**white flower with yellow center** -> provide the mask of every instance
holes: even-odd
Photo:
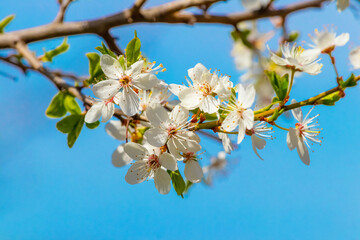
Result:
[[[225,119],[222,123],[221,128],[228,132],[232,131],[238,127],[238,136],[237,143],[240,144],[244,138],[246,129],[252,129],[254,122],[254,111],[249,108],[253,105],[255,98],[255,88],[251,85],[246,88],[241,84],[238,84],[237,87],[238,95],[238,99],[231,99],[227,105],[227,107],[223,110],[229,112]]]
[[[297,149],[298,154],[300,158],[304,164],[309,165],[310,163],[310,159],[308,149],[309,145],[309,141],[313,143],[317,143],[319,144],[322,142],[318,138],[321,129],[318,128],[319,124],[317,122],[313,123],[313,122],[319,115],[314,116],[310,118],[307,118],[311,112],[313,108],[309,111],[307,115],[303,119],[303,114],[301,108],[291,110],[294,117],[298,122],[295,126],[295,128],[289,128],[289,131],[287,135],[287,144],[290,150]],[[292,103],[296,102],[293,99]]]
[[[216,73],[212,73],[205,67],[202,64],[198,63],[195,67],[188,70],[188,74],[193,83],[189,82],[188,81],[189,87],[184,86],[175,84],[170,84],[169,87],[171,92],[179,97],[182,106],[189,110],[192,110],[198,108],[202,111],[211,114],[217,112],[220,104],[220,100],[214,97],[217,95],[222,98],[223,97],[225,98],[231,94],[232,83],[230,82],[229,78],[225,76],[220,78]]]
[[[313,45],[309,45],[315,50],[313,54],[328,53],[329,53],[334,50],[336,46],[344,46],[349,40],[349,34],[347,33],[343,33],[336,37],[336,33],[332,31],[334,30],[328,31],[326,28],[325,30],[320,32],[316,29],[314,33],[314,36],[309,35],[309,36],[313,43]]]
[[[305,72],[311,75],[316,75],[321,72],[322,64],[317,63],[320,59],[317,58],[317,55],[314,50],[305,50],[301,47],[294,44],[291,48],[289,44],[290,43],[286,43],[281,46],[281,51],[284,57],[280,57],[274,53],[269,50],[271,55],[271,60],[276,64],[282,66],[301,72]]]
[[[144,61],[142,60],[137,61],[128,68],[123,68],[118,60],[108,55],[102,55],[100,61],[100,65],[104,73],[110,79],[99,82],[93,86],[94,95],[96,90],[98,97],[102,99],[108,99],[112,97],[114,102],[119,105],[122,110],[126,115],[131,116],[135,115],[139,110],[139,101],[138,91],[142,89],[143,90],[149,89],[157,84],[158,80],[154,74],[142,72]]]
[[[147,108],[146,115],[152,126],[151,128],[146,131],[144,135],[150,144],[156,147],[161,147],[166,144],[169,151],[173,155],[177,158],[181,158],[181,153],[192,152],[196,152],[201,150],[200,139],[193,131],[189,131],[189,127],[190,128],[188,119],[189,117],[189,111],[183,107],[179,105],[175,106],[173,110],[169,113],[159,104],[155,104],[157,105]]]
[[[136,184],[140,183],[144,181],[149,177],[153,177],[155,185],[160,194],[166,194],[170,192],[171,186],[171,179],[169,175],[165,169],[173,171],[177,170],[177,163],[175,159],[171,154],[167,153],[163,153],[149,152],[146,148],[139,144],[133,142],[125,143],[124,149],[127,155],[135,161],[129,169],[125,177],[126,182],[130,184]]]

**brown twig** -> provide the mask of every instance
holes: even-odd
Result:
[[[136,23],[183,23],[187,24],[202,23],[209,23],[231,25],[233,26],[242,21],[252,20],[277,16],[285,16],[298,11],[309,8],[317,8],[321,7],[322,3],[329,0],[316,0],[304,1],[290,5],[280,9],[268,10],[261,12],[250,12],[236,13],[225,15],[195,14],[187,12],[178,12],[181,10],[196,6],[219,1],[217,0],[179,0],[142,10],[140,14],[134,15],[130,8],[115,14],[97,19],[88,21],[69,22],[61,23],[52,23],[32,28],[15,31],[0,35],[0,48],[11,48],[15,42],[20,40],[27,43],[58,37],[85,34],[95,34],[100,35],[114,27]]]
[[[61,0],[61,1],[59,0],[60,4],[60,8],[58,13],[53,22],[56,23],[60,23],[64,21],[64,19],[65,13],[68,7],[73,0]]]

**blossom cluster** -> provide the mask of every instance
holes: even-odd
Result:
[[[347,33],[337,36],[334,30],[326,30],[320,32],[316,30],[315,35],[310,37],[312,42],[307,50],[296,44],[285,43],[281,45],[280,52],[275,53],[268,48],[270,54],[267,66],[274,64],[284,70],[268,74],[266,80],[276,94],[269,106],[260,109],[255,105],[257,92],[254,84],[234,84],[228,75],[206,68],[201,62],[189,69],[185,84],[168,84],[157,78],[157,73],[163,70],[162,65],[155,67],[155,63],[150,63],[142,56],[129,65],[126,56],[112,56],[104,53],[100,59],[100,66],[105,76],[104,79],[93,85],[92,90],[97,100],[86,113],[85,122],[93,123],[102,118],[102,122],[107,122],[106,133],[122,142],[112,155],[113,166],[120,167],[130,165],[124,180],[130,184],[137,184],[153,178],[156,189],[162,194],[170,193],[172,181],[177,194],[182,195],[188,185],[203,181],[210,183],[213,172],[226,166],[226,154],[230,154],[236,146],[231,137],[236,135],[236,143],[240,145],[246,136],[250,136],[254,152],[261,159],[259,152],[266,146],[266,140],[273,139],[274,126],[287,132],[286,144],[290,150],[296,149],[303,163],[310,165],[309,147],[313,143],[321,143],[319,136],[321,130],[316,119],[318,115],[310,116],[312,108],[305,117],[294,99],[287,106],[296,73],[307,73],[314,76],[321,72],[320,53],[332,57],[331,53],[336,47],[345,45],[350,38]],[[204,131],[211,128],[217,135],[212,136],[222,142],[223,148],[218,157],[212,158],[210,165],[204,166],[201,155],[204,151],[200,143],[199,130]],[[274,122],[283,111],[285,105],[290,109],[297,123],[292,127],[284,128]],[[249,69],[246,57],[242,59],[233,51],[237,65],[244,69]],[[359,50],[355,49],[349,56],[355,68],[359,66]],[[186,187],[182,176],[179,169],[182,169],[187,182]],[[263,49],[265,41],[257,46]],[[120,120],[110,120],[115,115]],[[266,111],[271,111],[271,115],[265,115]],[[176,189],[183,183],[182,190]],[[253,39],[260,39],[255,34]]]

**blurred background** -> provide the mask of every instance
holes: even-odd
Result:
[[[32,73],[25,77],[16,69],[1,63],[0,69],[18,77],[17,82],[1,76],[0,98],[1,112],[0,135],[0,239],[238,239],[360,239],[360,167],[359,118],[360,88],[356,87],[346,91],[347,96],[333,107],[317,106],[313,113],[320,113],[319,121],[322,128],[323,146],[312,146],[310,166],[304,165],[295,152],[288,149],[286,143],[286,132],[276,129],[275,140],[268,142],[266,148],[259,153],[266,160],[262,161],[253,153],[250,138],[246,138],[239,149],[228,157],[229,163],[224,174],[215,178],[212,187],[201,184],[195,185],[184,199],[179,198],[173,188],[166,196],[158,194],[152,181],[133,186],[126,183],[124,179],[127,169],[117,169],[111,163],[111,155],[119,143],[104,132],[105,123],[93,131],[84,128],[73,149],[68,149],[65,135],[55,129],[56,119],[47,119],[45,111],[56,89],[48,80],[38,74]],[[124,49],[136,29],[142,44],[142,52],[151,59],[164,64],[168,71],[157,75],[168,83],[182,83],[189,69],[199,62],[210,68],[219,69],[221,73],[230,75],[236,84],[241,73],[237,71],[231,55],[232,41],[230,37],[231,27],[216,25],[195,25],[137,24],[114,29],[111,33],[119,39],[118,44]],[[300,41],[309,41],[308,34],[325,26],[334,26],[338,33],[350,32],[350,43],[334,51],[339,71],[346,77],[350,75],[351,67],[348,58],[350,48],[360,45],[360,33],[359,22],[353,10],[349,9],[340,14],[333,3],[321,10],[313,9],[292,14],[288,20],[288,29],[301,31]],[[53,20],[58,10],[56,0],[38,0],[28,1],[15,0],[1,2],[0,19],[11,14],[17,15],[6,31],[11,31],[45,24]],[[95,36],[69,36],[70,49],[67,53],[56,57],[50,67],[84,75],[88,75],[88,61],[85,54],[101,44],[101,39]],[[90,19],[113,13],[132,5],[132,0],[78,0],[70,5],[66,17],[66,21]],[[296,80],[291,98],[302,100],[335,86],[335,76],[329,60],[323,57],[324,68],[321,74],[315,77],[304,74]],[[230,0],[212,7],[211,12],[222,13],[243,10],[239,0]],[[31,44],[31,49],[42,55],[42,48],[51,49],[60,44],[63,39],[55,39]],[[219,143],[202,139],[207,154],[203,154],[203,161],[223,149]],[[295,124],[294,119],[283,119],[279,122],[286,127]],[[147,7],[167,2],[158,0],[148,0]],[[278,37],[268,42],[272,49],[277,49]],[[271,25],[268,20],[261,20],[265,33]],[[278,0],[275,6],[282,6],[294,1]]]

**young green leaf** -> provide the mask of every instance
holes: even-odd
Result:
[[[282,101],[285,98],[289,83],[289,75],[287,74],[281,77],[275,72],[274,71],[270,72],[266,71],[266,73],[277,96],[278,96],[278,100]]]
[[[331,106],[335,105],[335,102],[339,101],[341,97],[340,98],[340,93],[338,92],[334,92],[336,93],[333,93],[325,97],[324,97],[317,101],[317,104],[321,104],[329,106]]]
[[[116,60],[117,58],[116,54],[111,51],[111,50],[107,48],[103,42],[102,41],[102,46],[96,47],[95,49],[99,51],[99,52],[103,54],[107,54],[115,58]]]
[[[100,123],[101,122],[97,121],[93,123],[86,123],[86,127],[90,129],[94,129],[98,127],[100,124]]]
[[[288,37],[288,42],[292,42],[297,40],[299,36],[299,32],[298,31],[294,31],[290,33]]]
[[[126,48],[126,55],[127,65],[130,66],[139,60],[141,56],[140,47],[141,49],[141,44],[140,40],[137,36],[136,31],[135,32],[135,36],[128,44]]]
[[[79,121],[80,121],[80,118],[82,118],[82,115],[74,114],[70,115],[65,117],[56,124],[56,128],[61,132],[64,133],[68,133],[74,129]]]
[[[89,74],[90,76],[88,80],[86,81],[90,84],[94,84],[101,80],[105,78],[105,76],[101,68],[100,63],[100,56],[96,53],[87,53],[86,55],[89,61]]]
[[[65,95],[63,92],[58,92],[53,98],[50,103],[46,111],[46,116],[52,118],[59,118],[65,115],[67,111],[64,105],[64,101]]]
[[[84,124],[84,120],[85,116],[83,115],[79,115],[81,116],[78,121],[74,127],[68,134],[67,140],[69,148],[73,148],[72,147],[76,141],[78,137],[79,136],[81,131]]]
[[[7,25],[14,19],[15,15],[13,14],[11,15],[10,15],[6,17],[0,21],[0,34],[4,33],[4,30]]]
[[[67,111],[71,114],[81,114],[81,109],[80,107],[73,96],[69,94],[66,94],[64,100],[64,105]]]
[[[46,52],[44,54],[41,58],[42,61],[45,62],[51,62],[54,57],[61,54],[66,52],[69,48],[69,44],[67,42],[67,38],[64,38],[64,40],[61,45],[60,45],[54,49]]]
[[[357,82],[355,78],[355,75],[352,73],[350,77],[345,81],[343,81],[340,83],[343,88],[353,87],[357,85]]]
[[[169,171],[168,169],[168,173],[169,173],[172,180],[172,183],[175,190],[179,196],[183,197],[183,194],[185,190],[186,184],[185,186],[185,182],[179,171],[180,170],[173,171]]]

